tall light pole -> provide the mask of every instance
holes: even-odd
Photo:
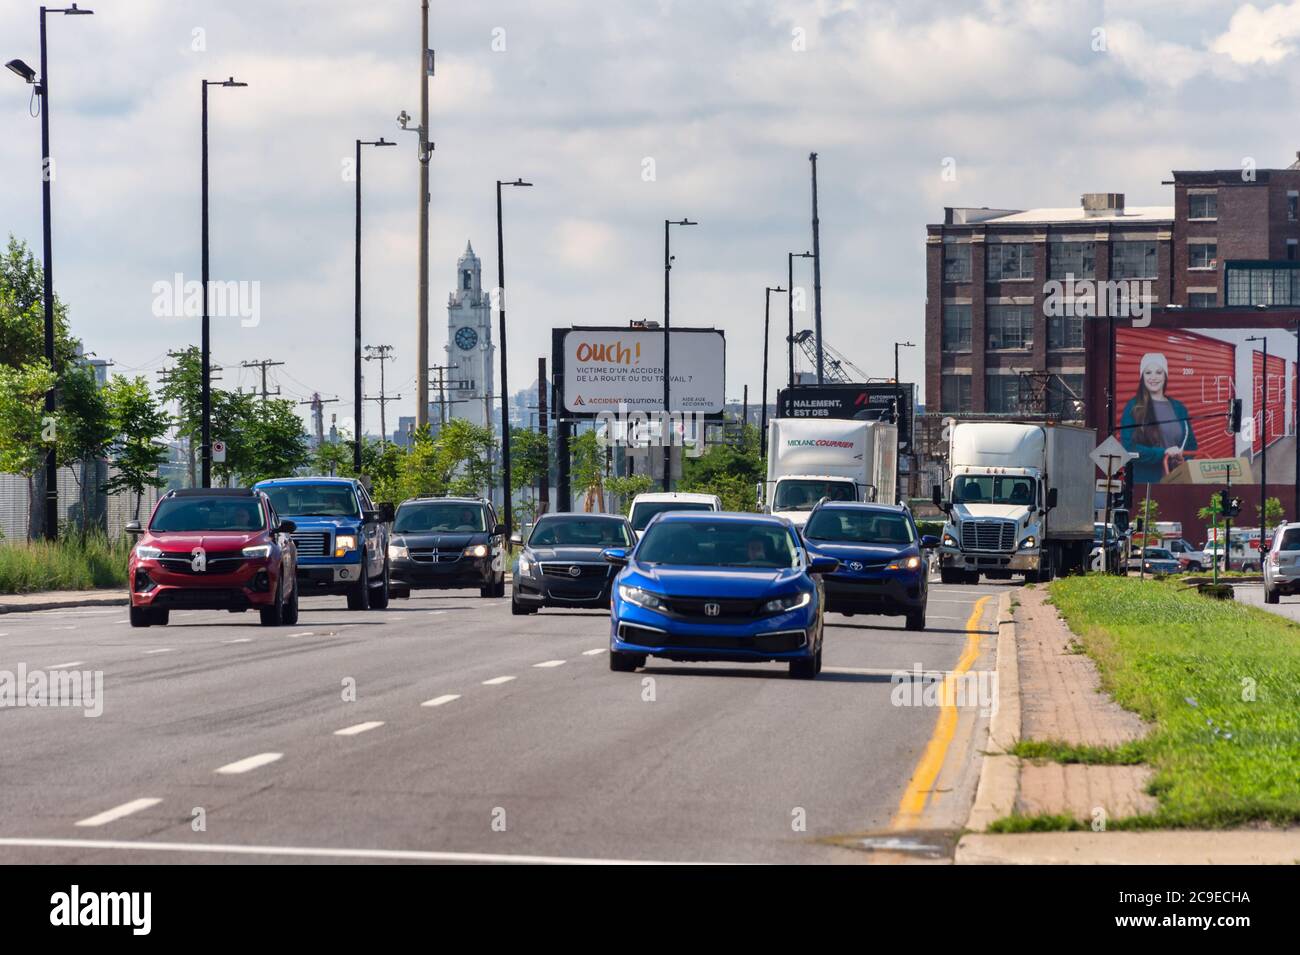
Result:
[[[812,152],[809,156],[811,166],[813,262],[814,268],[814,326],[816,338],[816,367],[817,381],[819,385],[824,383],[824,355],[822,331],[819,226],[817,176],[817,153]]]
[[[664,222],[664,293],[663,350],[663,414],[661,418],[661,441],[663,445],[663,491],[668,492],[671,488],[671,442],[668,434],[670,403],[670,278],[673,258],[670,252],[670,226],[693,226],[699,224],[688,219],[678,220],[665,220]]]
[[[762,406],[761,417],[761,456],[766,459],[767,449],[767,404],[768,382],[769,344],[770,310],[770,297],[773,292],[786,292],[783,287],[765,287],[765,310],[764,325],[762,386],[760,400]]]
[[[52,271],[51,183],[54,173],[50,150],[49,117],[49,92],[46,21],[47,12],[68,15],[91,15],[94,11],[79,9],[75,3],[68,8],[56,9],[39,8],[39,41],[40,77],[21,59],[10,60],[5,66],[34,88],[40,102],[42,166],[43,290],[44,354],[50,369],[57,373],[55,346],[55,313]],[[57,539],[58,523],[57,461],[53,445],[47,450],[45,465],[45,498],[43,504],[44,536],[49,540]],[[52,388],[45,393],[44,405],[48,416],[55,410],[55,392]]]
[[[231,77],[224,81],[202,81],[201,234],[202,311],[201,330],[201,487],[211,487],[211,375],[210,369],[209,228],[208,117],[208,86],[229,87],[247,87],[246,83],[236,81]]]
[[[792,387],[795,383],[794,360],[794,322],[793,299],[793,261],[794,257],[805,258],[812,258],[813,253],[806,251],[802,253],[788,252],[788,332],[787,339],[788,361],[788,387]]]
[[[902,407],[902,390],[899,375],[899,348],[904,347],[915,347],[915,343],[908,342],[894,342],[894,373],[895,395],[895,425],[900,426],[904,411]],[[901,471],[896,440],[895,491],[895,503],[899,503],[901,499],[899,488],[899,479]],[[906,413],[910,416],[911,411],[910,407]]]
[[[508,388],[507,367],[507,345],[502,208],[502,187],[531,187],[532,183],[517,179],[511,182],[496,181],[497,246],[498,258],[498,278],[497,301],[499,319],[501,396],[503,511],[507,539],[511,536],[512,520],[512,501]]]
[[[361,228],[362,202],[362,146],[384,147],[397,145],[382,138],[377,141],[355,140],[355,235],[354,310],[354,471],[358,477],[362,473],[362,450],[364,438],[362,424],[363,395],[362,388],[362,329],[361,306],[362,271]]]
[[[1268,341],[1266,336],[1249,336],[1244,341],[1262,343],[1262,375],[1260,427],[1261,454],[1260,489],[1259,545],[1260,551],[1260,571],[1263,571],[1266,512],[1267,458],[1268,450],[1267,433],[1268,416]]]

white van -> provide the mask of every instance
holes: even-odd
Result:
[[[672,511],[705,511],[720,512],[723,506],[718,495],[684,492],[639,493],[634,499],[629,510],[629,520],[638,539],[651,519],[661,513]]]

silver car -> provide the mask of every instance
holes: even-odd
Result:
[[[1282,595],[1300,593],[1300,523],[1288,523],[1279,526],[1274,532],[1271,546],[1263,567],[1265,603],[1278,604]]]

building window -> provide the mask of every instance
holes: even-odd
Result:
[[[994,413],[1009,413],[1021,410],[1020,406],[1020,376],[1015,374],[988,374],[986,378],[986,406],[988,411]]]
[[[971,412],[972,407],[971,375],[943,375],[941,379],[941,412],[962,414]]]
[[[972,336],[972,314],[970,305],[945,305],[943,309],[942,326],[942,347],[945,352],[971,352]]]
[[[1295,222],[1300,216],[1300,193],[1290,191],[1287,196],[1288,212],[1288,219]]]
[[[987,348],[991,350],[1020,349],[1031,348],[1033,343],[1032,322],[1032,312],[1030,306],[989,306],[987,313]]]
[[[1217,306],[1217,292],[1189,292],[1188,299],[1188,308],[1213,308]]]
[[[1029,243],[989,243],[986,248],[987,262],[987,282],[993,282],[1032,279],[1034,275],[1034,264],[1033,245]]]
[[[1188,253],[1189,269],[1204,269],[1211,270],[1217,268],[1217,242],[1197,242],[1188,245]]]
[[[1268,265],[1249,267],[1229,263],[1226,269],[1225,285],[1227,306],[1274,306],[1300,304],[1300,268]]]
[[[1154,279],[1158,277],[1157,243],[1153,241],[1117,241],[1112,244],[1111,279]]]
[[[472,286],[472,274],[470,270],[464,270],[462,274],[462,290],[471,290]]]
[[[1188,219],[1217,219],[1217,193],[1189,193],[1188,198]]]
[[[1287,253],[1286,257],[1288,261],[1297,261],[1297,249],[1300,244],[1294,239],[1288,239],[1286,242],[1286,249]]]
[[[1050,377],[1047,386],[1046,400],[1048,413],[1064,420],[1082,420],[1084,416],[1083,381],[1083,374],[1057,374]]]
[[[971,246],[967,243],[950,243],[944,245],[943,272],[943,281],[953,283],[967,283],[971,281]]]
[[[1049,245],[1049,279],[1061,281],[1072,275],[1074,279],[1095,279],[1095,241],[1075,241],[1053,240]]]
[[[1084,347],[1084,320],[1082,316],[1072,315],[1048,316],[1048,348],[1053,349],[1080,349]]]

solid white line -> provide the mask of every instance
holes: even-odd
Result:
[[[357,724],[335,731],[333,735],[342,736],[353,736],[379,727],[385,725],[383,721],[370,721]]]
[[[49,665],[46,669],[52,670],[67,669],[83,665],[85,661],[78,661],[80,660],[63,663],[60,663]]]
[[[169,652],[174,652],[174,648],[159,648],[146,651],[145,652],[146,655],[157,654]]]
[[[421,707],[437,707],[451,702],[460,698],[460,694],[445,694],[421,703]]]
[[[595,648],[587,651],[583,651],[583,655],[588,656],[592,656],[600,654],[606,652],[606,648]]]
[[[145,841],[0,837],[0,847],[28,847],[223,854],[341,858],[401,861],[502,863],[507,864],[603,865],[664,865],[681,863],[652,860],[618,859],[435,851],[241,845],[229,844],[157,842]]]
[[[220,767],[215,772],[222,774],[241,774],[276,761],[282,758],[283,754],[279,753],[269,752],[255,755]]]
[[[536,668],[553,668],[562,665],[567,661],[564,660],[556,659],[541,662],[533,665]]]
[[[435,610],[426,612],[430,615],[439,615],[444,614],[448,611],[442,610]]]
[[[515,680],[516,676],[500,676],[482,682],[482,685],[486,685],[490,686],[495,685],[500,685]]]
[[[315,635],[313,631],[308,631],[296,633],[286,635],[291,638],[309,636]]]
[[[221,641],[225,644],[234,644],[247,643],[252,642],[252,638],[245,637],[239,638],[223,641]]]
[[[163,800],[159,798],[150,798],[146,797],[133,800],[77,822],[74,825],[81,827],[94,827],[101,826],[158,804]]]

